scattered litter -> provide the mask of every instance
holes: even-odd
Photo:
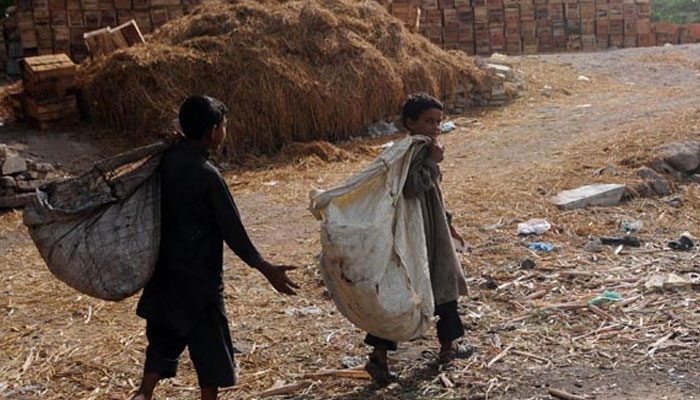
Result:
[[[300,307],[302,308],[290,307],[285,310],[285,314],[289,316],[293,316],[298,315],[303,316],[314,315],[318,315],[323,311],[319,307],[315,306],[309,306],[307,307]]]
[[[592,107],[592,104],[581,104],[583,105],[578,105],[574,107],[577,109],[588,108]]]
[[[618,222],[618,226],[621,231],[628,232],[639,232],[642,228],[644,223],[640,220],[636,220],[632,222],[623,219]]]
[[[622,245],[632,247],[641,247],[640,241],[636,237],[632,236],[624,236],[622,237],[600,237],[601,243],[607,245],[612,245],[617,246]]]
[[[549,243],[534,242],[529,244],[528,245],[528,249],[536,251],[550,252],[554,247],[553,245]]]
[[[540,235],[549,230],[551,227],[550,223],[544,219],[532,219],[518,224],[517,231],[518,235],[529,235],[533,234]]]
[[[689,233],[685,232],[681,236],[678,240],[673,240],[668,242],[668,247],[673,250],[682,251],[691,250],[694,246],[694,242],[692,241]]]
[[[352,368],[364,365],[365,361],[365,357],[355,356],[345,356],[341,361],[341,366],[344,368]]]
[[[367,134],[372,137],[376,137],[393,134],[399,132],[399,130],[394,123],[390,123],[383,120],[380,120],[371,125],[367,129]]]
[[[378,146],[381,150],[386,149],[394,145],[394,141],[390,141],[380,146]]]
[[[456,129],[457,128],[454,122],[450,121],[445,121],[447,122],[442,122],[440,126],[441,133],[447,133],[452,131]]]
[[[614,302],[622,301],[622,296],[617,293],[608,291],[604,291],[603,294],[587,301],[587,304],[597,306],[597,307],[606,306]]]
[[[280,182],[276,181],[269,181],[261,183],[265,186],[275,186]]]
[[[583,75],[579,75],[577,78],[578,81],[582,81],[589,82],[592,80],[588,77]]]
[[[665,198],[664,201],[669,205],[673,207],[678,208],[682,206],[683,204],[683,200],[679,197],[673,197],[669,198]]]

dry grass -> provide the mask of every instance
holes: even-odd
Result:
[[[277,150],[285,143],[318,140],[340,140],[362,134],[365,127],[376,120],[396,113],[407,92],[426,91],[437,96],[452,96],[459,81],[466,87],[482,83],[483,75],[463,53],[442,51],[420,35],[410,33],[379,4],[369,0],[258,1],[248,0],[227,2],[218,0],[207,2],[188,16],[171,22],[152,35],[147,45],[121,51],[81,67],[79,74],[92,116],[105,123],[128,132],[161,134],[168,129],[182,99],[192,93],[203,93],[222,99],[232,110],[228,120],[229,138],[226,145],[232,157],[245,149],[256,153]]]
[[[562,375],[567,366],[585,366],[602,380],[625,368],[656,377],[666,374],[655,367],[678,370],[669,391],[700,384],[692,373],[700,341],[697,287],[659,292],[644,289],[646,278],[656,273],[700,271],[697,248],[689,252],[672,252],[663,245],[686,230],[699,237],[700,190],[695,186],[677,184],[675,195],[684,202],[678,209],[657,198],[633,199],[617,207],[560,211],[545,200],[559,190],[593,182],[635,183],[635,169],[651,158],[656,145],[674,140],[698,140],[700,109],[689,106],[666,113],[571,136],[544,159],[534,152],[521,159],[518,154],[477,162],[477,156],[517,143],[516,150],[531,142],[546,148],[557,136],[534,130],[509,136],[500,132],[538,117],[537,109],[551,101],[564,108],[577,105],[576,93],[599,91],[619,94],[620,102],[627,99],[622,87],[596,78],[593,87],[576,81],[575,73],[529,60],[522,64],[527,76],[541,76],[525,98],[504,109],[456,120],[459,130],[443,137],[448,149],[443,189],[458,226],[471,243],[472,252],[461,260],[470,278],[470,296],[461,299],[461,315],[470,329],[468,336],[478,347],[477,356],[441,370],[432,362],[438,345],[433,331],[395,354],[393,368],[402,374],[401,384],[381,389],[365,380],[312,375],[321,370],[340,368],[344,357],[366,355],[361,333],[340,316],[326,295],[318,274],[316,255],[320,247],[317,223],[305,209],[310,188],[335,185],[370,161],[386,138],[367,142],[293,144],[276,156],[248,157],[246,167],[236,167],[226,175],[250,233],[263,254],[277,262],[302,266],[292,276],[304,286],[300,296],[291,298],[274,295],[259,274],[246,268],[229,253],[226,257],[225,294],[234,340],[247,346],[248,353],[239,357],[240,385],[221,394],[223,399],[258,399],[260,393],[276,384],[309,381],[286,398],[319,399],[511,398],[546,398],[545,384],[569,385],[566,390],[602,399],[621,394],[625,385],[650,386],[639,377],[611,382],[618,386],[588,386],[590,382],[577,375]],[[120,303],[108,303],[80,296],[49,275],[28,239],[19,212],[0,216],[0,265],[4,265],[0,295],[0,393],[10,400],[32,398],[125,399],[138,382],[145,346],[142,321],[134,315],[135,297]],[[600,253],[587,253],[581,248],[590,235],[619,235],[617,221],[641,219],[645,227],[637,235],[644,245],[615,254],[610,246]],[[158,398],[197,399],[196,376],[185,356],[177,378],[158,388]],[[540,237],[516,237],[516,223],[535,217],[548,218],[554,228]],[[626,302],[598,311],[584,303],[606,290],[618,292]],[[553,242],[558,250],[550,253],[533,253],[524,246],[531,241]],[[317,306],[321,314],[294,314],[294,309]],[[519,268],[525,258],[536,261],[535,269]],[[539,93],[543,83],[554,87],[548,97]],[[612,165],[614,172],[598,170]]]

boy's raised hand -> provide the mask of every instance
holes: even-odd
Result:
[[[438,142],[437,138],[432,138],[430,146],[430,159],[431,159],[436,163],[440,163],[443,161],[444,157],[444,146]]]
[[[290,271],[298,268],[294,266],[283,266],[273,265],[266,261],[265,261],[256,267],[266,278],[277,291],[289,295],[295,295],[296,293],[293,288],[299,289],[300,287],[296,284],[288,277],[286,275],[286,271]]]

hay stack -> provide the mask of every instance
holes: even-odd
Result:
[[[481,82],[482,73],[474,67],[473,60],[461,53],[443,51],[421,36],[410,33],[379,4],[371,0],[309,0],[303,1],[245,0],[229,2],[214,0],[205,3],[188,16],[168,23],[153,35],[148,44],[119,51],[85,65],[79,72],[91,115],[100,121],[128,132],[162,134],[176,116],[179,104],[187,94],[202,93],[222,99],[230,108],[227,149],[231,155],[244,150],[263,151],[278,150],[284,143],[317,140],[337,140],[357,136],[368,125],[379,118],[395,114],[407,93],[421,90],[443,97],[452,95],[459,81],[467,87]]]

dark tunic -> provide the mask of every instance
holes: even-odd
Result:
[[[204,147],[194,142],[184,140],[172,146],[163,156],[161,164],[161,243],[158,263],[153,277],[145,288],[137,309],[137,315],[171,329],[181,335],[186,336],[209,307],[216,307],[223,313],[223,241],[249,266],[258,266],[263,260],[251,242],[241,221],[239,213],[225,182],[218,171],[207,159],[209,154]]]

